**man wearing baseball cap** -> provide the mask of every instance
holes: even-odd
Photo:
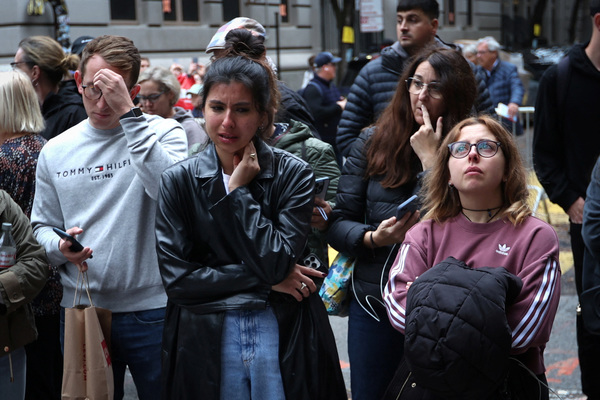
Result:
[[[337,71],[337,65],[342,59],[334,56],[329,52],[321,52],[316,56],[313,64],[314,70],[314,76],[302,93],[305,100],[315,120],[315,126],[320,135],[322,140],[332,145],[336,151],[336,155],[338,162],[341,168],[342,160],[341,154],[336,150],[336,139],[337,127],[346,103],[346,99],[342,97],[337,87],[333,84]]]
[[[91,36],[80,36],[74,41],[71,47],[71,54],[75,54],[81,57],[83,50],[87,44],[87,43],[91,41],[95,38]]]
[[[196,118],[202,118],[203,116],[201,105],[202,98],[201,93],[203,86],[202,84],[194,84],[186,93],[190,98],[191,102],[194,107],[192,110],[192,115]]]

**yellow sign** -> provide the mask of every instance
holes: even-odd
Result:
[[[541,33],[541,25],[539,24],[534,24],[533,31],[533,33],[535,37],[539,37]]]
[[[342,35],[342,43],[351,44],[355,42],[354,30],[352,27],[348,26],[344,26],[343,28]]]

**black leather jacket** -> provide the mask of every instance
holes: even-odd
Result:
[[[224,311],[238,309],[264,309],[269,304],[273,309],[280,325],[280,365],[287,398],[312,399],[319,383],[307,378],[306,367],[314,367],[306,361],[313,354],[296,341],[305,339],[302,329],[304,307],[308,307],[309,301],[297,302],[289,295],[271,292],[271,286],[280,282],[287,276],[304,248],[309,230],[313,203],[314,179],[310,166],[295,156],[257,141],[256,145],[261,171],[250,184],[226,194],[221,168],[213,143],[202,152],[167,169],[162,176],[156,218],[157,251],[161,275],[168,297],[163,345],[162,399],[219,399],[221,336]]]

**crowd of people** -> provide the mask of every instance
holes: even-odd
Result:
[[[528,199],[527,176],[512,129],[525,93],[515,66],[499,59],[500,43],[488,36],[462,49],[437,37],[439,8],[437,0],[399,0],[396,14],[397,40],[361,70],[345,97],[334,84],[340,58],[327,51],[313,55],[304,88],[297,92],[276,78],[276,68],[267,54],[265,28],[255,19],[239,17],[222,26],[205,47],[212,58],[206,67],[193,58],[187,71],[177,63],[168,68],[152,65],[128,38],[110,35],[79,38],[69,54],[52,38],[34,35],[19,42],[10,71],[0,73],[0,221],[11,224],[17,250],[14,265],[0,270],[0,397],[8,399],[61,399],[65,310],[72,306],[80,272],[86,271],[95,305],[112,311],[110,354],[114,377],[114,399],[123,399],[126,368],[130,370],[140,399],[346,399],[348,395],[332,330],[318,290],[327,273],[304,264],[307,258],[329,265],[329,247],[354,259],[348,298],[348,344],[352,399],[550,399],[543,357],[559,302],[561,275],[557,235],[550,225],[534,217]],[[592,170],[600,152],[589,132],[594,120],[571,101],[600,83],[600,0],[591,3],[592,39],[543,75],[536,110],[534,153],[537,173],[549,196],[569,213],[578,293],[589,288],[582,267],[598,275],[600,166]],[[583,389],[589,400],[600,399],[600,385],[594,377],[600,342],[580,315],[577,322]],[[72,250],[70,241],[55,235],[53,228],[64,230],[83,244],[83,250]],[[416,194],[417,209],[400,215],[397,206]],[[506,121],[499,121],[494,110],[500,102],[507,105]],[[573,129],[587,144],[584,152],[573,139]],[[316,181],[328,184],[324,193],[315,194]]]

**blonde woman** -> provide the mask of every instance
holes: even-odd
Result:
[[[23,211],[27,218],[30,217],[35,190],[37,161],[40,152],[46,141],[39,133],[44,130],[44,122],[33,86],[28,77],[20,71],[0,72],[0,188],[8,193]],[[38,331],[38,340],[25,346],[28,360],[27,367],[27,398],[38,398],[59,399],[62,376],[62,357],[59,339],[59,304],[62,292],[57,270],[53,267],[50,271],[49,280],[40,295],[35,298],[32,304]]]
[[[38,134],[44,129],[44,120],[37,104],[37,98],[31,83],[25,75],[19,72],[0,72],[0,126],[0,188],[8,192],[11,196],[21,207],[26,215],[30,217],[35,187],[35,175],[38,155],[46,140]]]

